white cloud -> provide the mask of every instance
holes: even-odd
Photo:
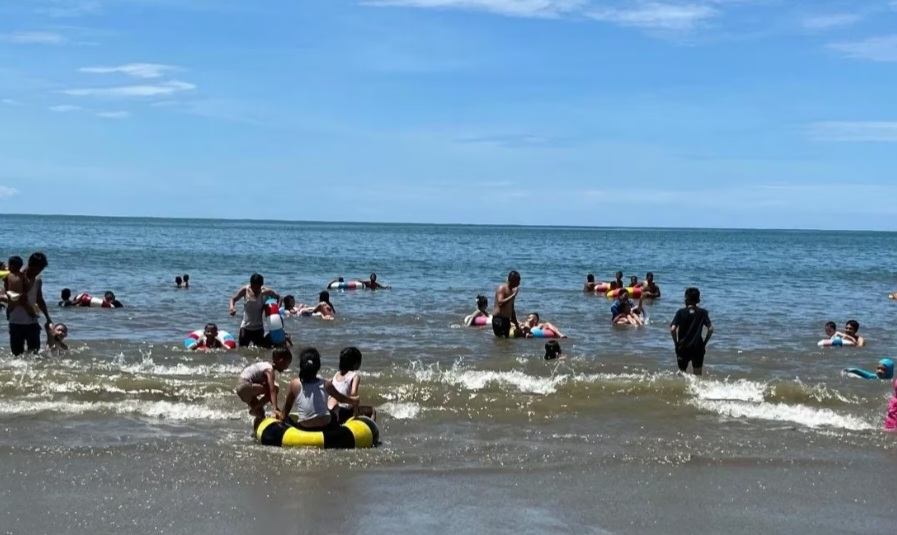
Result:
[[[61,93],[72,96],[115,97],[146,97],[165,96],[184,91],[194,90],[197,86],[193,84],[176,80],[172,80],[153,85],[143,85],[125,86],[101,88],[80,88],[64,90]]]
[[[672,31],[686,31],[691,30],[708,20],[718,15],[720,11],[709,5],[700,3],[680,4],[654,2],[638,3],[635,7],[616,9],[601,9],[589,12],[588,16],[596,20],[618,24],[623,26]]]
[[[830,121],[813,123],[807,129],[808,134],[815,139],[825,141],[861,142],[880,142],[897,143],[897,121]]]
[[[100,2],[91,0],[76,1],[60,0],[52,0],[47,6],[36,9],[36,13],[51,17],[62,18],[67,18],[76,17],[89,14],[98,11],[101,7]]]
[[[576,12],[587,4],[589,0],[367,0],[362,3],[373,6],[394,7],[405,7],[472,10],[485,11],[508,16],[525,17],[555,17],[567,13]]]
[[[828,48],[850,58],[881,62],[897,62],[897,34],[870,38],[860,41],[835,43],[828,45]]]
[[[25,105],[22,102],[12,99],[5,98],[5,99],[0,100],[1,103],[5,105],[12,106],[21,106]]]
[[[48,108],[49,111],[60,113],[64,113],[83,110],[83,108],[79,106],[73,105],[55,105]]]
[[[831,14],[808,16],[801,21],[801,25],[806,29],[813,30],[824,30],[852,25],[862,20],[863,16],[857,13],[833,13]]]
[[[57,45],[65,42],[65,38],[61,34],[41,31],[29,31],[27,32],[16,32],[3,35],[0,39],[15,44],[30,44]]]
[[[19,191],[17,189],[5,186],[0,186],[0,199],[8,199],[17,195],[18,195]]]
[[[80,68],[78,72],[102,74],[118,73],[137,78],[148,79],[161,78],[165,73],[183,70],[181,68],[171,65],[144,63],[134,63],[111,67],[88,67]]]
[[[96,113],[97,117],[109,119],[125,119],[130,117],[130,113],[125,111],[109,111],[107,112],[102,112]]]

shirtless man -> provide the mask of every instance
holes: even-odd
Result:
[[[561,332],[557,326],[549,322],[541,322],[539,314],[535,312],[531,312],[528,316],[523,325],[523,331],[527,337],[531,337],[534,329],[550,330],[557,334],[558,338],[567,338],[567,336]]]
[[[623,276],[622,270],[615,273],[615,280],[610,283],[610,289],[618,289],[624,287]]]
[[[498,287],[495,294],[495,304],[493,312],[492,324],[493,332],[496,337],[507,338],[510,336],[511,326],[514,325],[515,329],[520,330],[520,326],[516,317],[515,304],[515,300],[518,294],[521,279],[520,274],[516,271],[511,271],[508,275],[507,282]]]
[[[650,299],[657,298],[661,298],[661,292],[659,288],[655,282],[654,284],[654,274],[651,272],[647,272],[645,280],[641,283],[642,291],[642,297]]]
[[[382,284],[377,281],[377,277],[376,273],[371,273],[369,280],[363,280],[357,279],[356,282],[360,282],[364,285],[366,289],[372,290],[383,289],[391,289],[391,286]]]

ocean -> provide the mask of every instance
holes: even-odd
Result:
[[[168,534],[361,533],[633,534],[756,533],[891,534],[896,524],[897,435],[880,431],[893,382],[849,379],[839,373],[846,367],[873,369],[879,358],[897,356],[897,302],[886,297],[897,290],[897,233],[857,232],[464,226],[16,216],[0,216],[1,257],[43,251],[49,259],[43,287],[54,320],[70,327],[70,351],[15,358],[9,353],[7,329],[0,330],[0,533],[164,533]],[[355,451],[285,450],[258,446],[250,436],[250,418],[232,390],[241,368],[271,353],[255,349],[197,354],[182,349],[185,335],[211,321],[236,335],[240,317],[228,316],[228,299],[256,271],[272,289],[312,304],[329,279],[377,274],[393,290],[331,292],[338,319],[286,318],[296,349],[312,345],[323,353],[323,376],[334,374],[340,349],[353,344],[363,351],[361,398],[379,410],[382,447]],[[489,330],[461,326],[480,292],[490,298],[512,268],[522,273],[517,314],[535,311],[564,330],[564,361],[543,361],[544,340],[496,340]],[[668,327],[687,286],[698,286],[715,327],[702,378],[678,375]],[[653,270],[664,297],[647,305],[649,324],[639,328],[611,326],[608,299],[580,291],[587,272],[609,281],[616,270],[640,277]],[[826,321],[859,320],[865,348],[817,348]],[[63,287],[98,295],[112,289],[125,309],[56,308]],[[190,289],[175,289],[174,276],[190,273]],[[296,370],[281,376],[282,389]]]

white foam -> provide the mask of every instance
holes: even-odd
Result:
[[[32,401],[0,402],[0,414],[19,415],[30,415],[42,413],[67,414],[73,415],[95,413],[135,415],[171,420],[205,420],[238,419],[245,415],[245,411],[228,411],[213,409],[205,405],[162,401],[148,402],[129,400],[120,402],[81,402],[59,401]]]
[[[422,409],[420,405],[416,403],[400,402],[387,402],[376,409],[382,412],[387,413],[395,419],[416,419],[422,411]]]
[[[689,402],[699,409],[708,411],[732,418],[745,418],[750,419],[791,422],[812,428],[821,428],[825,427],[852,430],[868,430],[878,427],[855,416],[839,414],[829,409],[808,407],[804,405],[792,405],[781,403],[754,403],[738,401],[718,401],[697,399]]]
[[[753,402],[758,403],[764,401],[767,388],[767,384],[743,379],[731,382],[700,379],[687,376],[688,384],[688,392],[700,400],[720,400]]]

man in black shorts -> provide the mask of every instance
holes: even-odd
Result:
[[[713,327],[708,313],[705,309],[698,307],[700,300],[700,292],[698,288],[690,287],[685,290],[685,307],[678,310],[670,325],[670,332],[675,344],[678,367],[680,371],[685,372],[690,361],[695,375],[702,375],[703,362],[706,346],[713,333]],[[706,336],[702,336],[704,327],[707,327]]]
[[[498,287],[495,294],[495,304],[493,314],[492,324],[493,332],[496,337],[509,338],[512,324],[519,331],[520,327],[517,321],[515,307],[515,300],[518,293],[521,278],[518,272],[512,270],[508,276],[507,282]]]

